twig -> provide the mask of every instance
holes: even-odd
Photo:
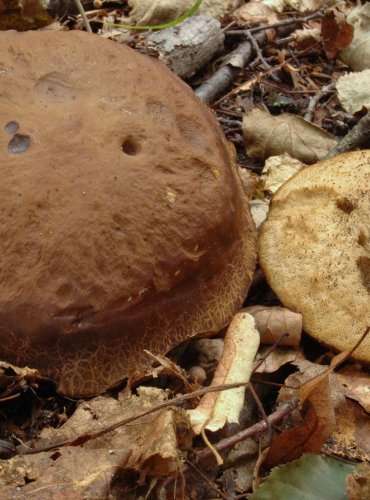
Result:
[[[324,159],[328,159],[346,151],[350,151],[363,144],[370,136],[370,111],[364,116],[363,116],[353,128],[349,131],[347,135],[340,140],[334,148],[334,149],[329,152]]]
[[[85,27],[87,32],[92,33],[92,30],[86,15],[80,0],[74,0],[74,1],[81,16]]]
[[[246,429],[245,429],[234,435],[226,438],[213,445],[215,449],[219,452],[230,448],[249,437],[262,432],[267,428],[266,420],[261,420],[261,421]],[[283,419],[287,415],[299,406],[299,398],[294,398],[294,399],[280,407],[267,417],[270,427]],[[196,453],[197,462],[204,462],[213,457],[213,453],[207,448],[206,448]],[[164,486],[169,486],[174,480],[176,476],[171,476],[164,482]],[[181,471],[184,475],[189,469],[189,467],[185,465]]]
[[[323,9],[322,7],[320,10],[316,12],[306,16],[296,17],[294,18],[284,19],[275,23],[269,24],[263,24],[259,26],[253,28],[237,30],[230,30],[225,33],[227,35],[238,35],[238,36],[249,33],[256,33],[264,30],[273,29],[281,27],[285,27],[289,26],[293,24],[299,24],[304,23],[312,19],[318,18],[324,16]]]
[[[321,90],[311,97],[305,114],[304,119],[311,122],[313,118],[314,110],[320,100],[332,91],[335,87],[337,82],[336,81],[332,81],[331,83],[321,88]]]
[[[259,45],[249,30],[247,30],[246,33],[247,38],[248,38],[252,45],[255,51],[256,55],[256,59],[260,62],[264,69],[268,70],[272,69],[271,65],[268,64],[263,55]],[[279,82],[279,78],[273,73],[272,72],[271,76],[274,81]]]

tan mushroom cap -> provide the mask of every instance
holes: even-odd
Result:
[[[127,377],[134,378],[142,374],[152,362],[143,350],[164,354],[180,342],[200,332],[218,330],[227,323],[245,298],[254,266],[256,250],[255,231],[230,149],[212,112],[197,100],[191,89],[160,63],[131,49],[86,33],[45,31],[20,33],[0,31],[0,358],[16,365],[29,365],[57,381],[62,392],[72,395],[85,395],[99,392]]]
[[[339,351],[351,349],[370,323],[370,150],[344,154],[303,169],[286,182],[274,196],[267,220],[262,227],[259,239],[259,259],[269,283],[284,305],[303,315],[304,329],[317,340]],[[370,363],[370,334],[353,354],[356,359]]]

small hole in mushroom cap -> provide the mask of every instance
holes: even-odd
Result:
[[[138,143],[136,142],[134,138],[130,137],[127,137],[122,144],[121,148],[124,153],[131,156],[135,156],[140,151],[140,147]]]
[[[8,152],[12,154],[18,154],[23,153],[28,150],[29,146],[30,146],[31,140],[30,136],[26,135],[19,134],[15,134],[8,144]]]
[[[4,128],[6,132],[10,134],[14,134],[18,132],[19,128],[19,126],[18,122],[14,121],[11,121],[7,123]]]

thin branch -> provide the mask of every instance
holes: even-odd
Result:
[[[80,0],[74,0],[74,1],[79,12],[82,18],[83,22],[84,25],[87,31],[87,32],[92,33],[92,30]]]
[[[314,111],[317,105],[321,99],[327,95],[332,92],[335,87],[337,82],[333,81],[329,84],[321,88],[321,90],[311,97],[305,114],[304,119],[311,122],[313,118]]]

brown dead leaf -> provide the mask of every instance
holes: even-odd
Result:
[[[264,160],[271,156],[280,155],[284,153],[289,153],[291,157],[298,159],[303,162],[309,164],[314,163],[324,156],[335,147],[336,141],[330,137],[328,133],[318,127],[298,116],[289,114],[283,114],[275,117],[266,112],[256,108],[250,112],[244,113],[243,124],[243,130],[244,140],[248,153],[251,157]]]
[[[280,391],[279,402],[289,399],[299,394],[303,404],[303,414],[294,414],[295,426],[284,431],[273,439],[266,462],[271,466],[287,462],[295,459],[305,452],[319,453],[325,442],[331,435],[335,427],[335,409],[344,398],[340,391],[338,382],[334,374],[328,372],[325,367],[304,360],[300,360],[293,363],[300,368],[300,371],[289,376],[285,382],[291,386],[299,387],[299,390],[284,388]],[[313,385],[309,382],[314,379],[318,382]]]
[[[346,396],[347,397],[353,399],[359,403],[367,413],[370,413],[370,376],[367,372],[362,370],[360,366],[356,365],[345,366],[337,375]]]
[[[250,306],[241,310],[252,315],[255,319],[257,328],[261,337],[261,344],[274,344],[285,332],[287,335],[281,338],[279,345],[299,346],[302,332],[302,315],[294,312],[286,308],[278,306],[269,307],[265,306],[258,305],[254,306]]]
[[[338,52],[349,46],[353,39],[354,35],[354,28],[351,24],[347,23],[345,14],[337,9],[334,9],[326,13],[325,17],[322,19],[321,38],[323,46],[326,56],[330,59],[334,58]]]
[[[136,420],[100,437],[88,441],[83,445],[83,449],[116,449],[129,451],[129,457],[124,467],[148,473],[153,476],[166,476],[178,469],[180,465],[178,445],[179,431],[183,442],[187,442],[191,437],[189,433],[189,423],[185,413],[182,409],[169,407]],[[51,428],[42,431],[41,438],[37,443],[38,447],[67,440],[102,429],[123,419],[140,413],[164,401],[167,396],[165,392],[157,388],[142,387],[138,388],[138,396],[130,395],[125,393],[120,395],[118,400],[109,397],[99,396],[80,405],[76,411],[69,419],[62,428],[56,430]]]
[[[246,313],[242,312],[235,315],[230,324],[225,337],[223,353],[210,387],[225,384],[249,382],[253,367],[253,363],[259,344],[259,334],[255,327],[254,317]],[[196,409],[188,411],[193,431],[197,434],[201,433],[203,429],[215,432],[220,429],[227,423],[238,423],[240,412],[243,406],[245,387],[241,387],[216,393],[206,393]]]

